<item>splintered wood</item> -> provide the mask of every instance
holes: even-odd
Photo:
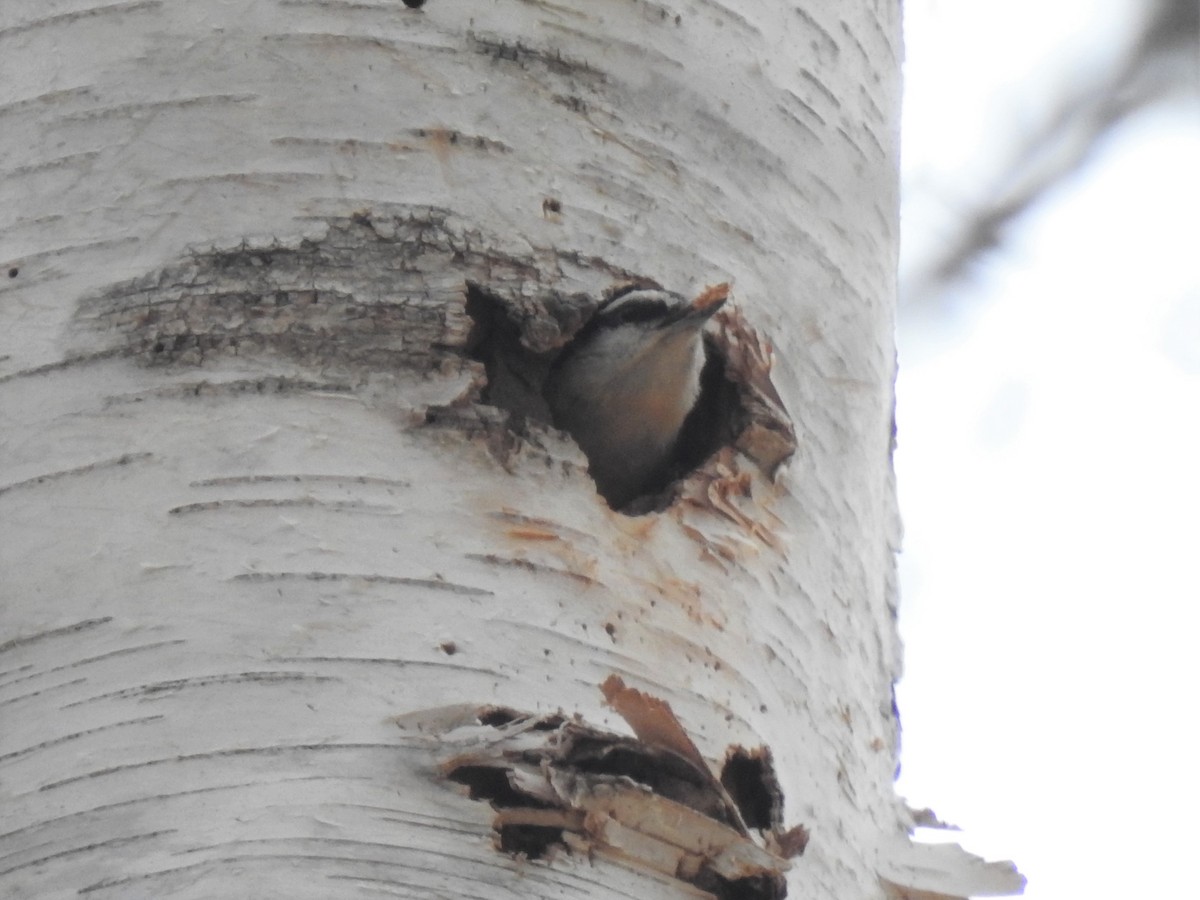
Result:
[[[702,896],[779,900],[787,895],[783,873],[792,865],[787,857],[800,855],[807,833],[801,828],[748,829],[742,814],[666,702],[626,686],[620,678],[611,675],[601,687],[608,704],[627,721],[635,737],[608,732],[559,715],[534,716],[507,709],[485,708],[468,717],[460,707],[447,716],[431,710],[428,716],[398,720],[398,725],[439,732],[441,744],[462,749],[440,766],[445,778],[466,786],[471,799],[488,800],[497,813],[493,821],[498,849],[529,858],[552,858],[556,852],[570,851],[602,856],[631,867],[648,869],[690,884]]]
[[[735,392],[733,420],[737,423],[728,443],[713,454],[681,484],[679,513],[688,508],[706,510],[731,522],[753,543],[744,545],[689,532],[715,561],[735,562],[760,544],[781,553],[782,545],[774,530],[779,521],[770,509],[769,496],[752,496],[755,481],[745,463],[750,462],[770,481],[798,448],[794,427],[770,376],[775,361],[770,343],[752,328],[739,308],[726,305],[714,315],[715,328],[706,335],[717,355],[723,360],[723,378]],[[693,303],[708,306],[727,296],[730,288],[724,284],[708,288]]]
[[[715,319],[719,327],[712,336],[726,363],[726,376],[738,385],[741,402],[747,414],[748,423],[736,440],[736,448],[751,459],[770,478],[795,451],[797,442],[790,418],[770,377],[774,362],[773,347],[749,323],[739,308],[726,306],[716,314]]]

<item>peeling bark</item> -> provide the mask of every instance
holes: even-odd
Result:
[[[606,856],[623,864],[677,878],[720,900],[777,900],[788,894],[783,875],[790,866],[788,857],[802,854],[808,833],[801,825],[785,832],[775,823],[754,824],[760,835],[753,836],[744,818],[751,807],[740,807],[717,779],[668,705],[609,676],[602,688],[607,701],[635,730],[633,740],[559,715],[542,716],[485,708],[457,719],[436,710],[397,720],[402,727],[421,727],[438,735],[443,746],[465,747],[440,765],[445,778],[466,786],[471,799],[488,801],[496,812],[493,825],[499,851],[530,859],[550,858],[558,851]],[[783,799],[779,796],[774,811],[776,819]]]

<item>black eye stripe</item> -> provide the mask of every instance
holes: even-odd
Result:
[[[663,297],[644,293],[637,293],[630,295],[625,295],[615,298],[599,310],[596,316],[598,324],[602,326],[613,326],[621,324],[653,321],[663,319],[674,308]]]
[[[639,300],[627,302],[604,317],[612,321],[618,321],[622,323],[641,322],[660,319],[667,314],[667,304],[661,301],[649,300],[643,301]]]

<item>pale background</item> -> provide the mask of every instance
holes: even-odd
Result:
[[[988,858],[1013,858],[1029,878],[1028,899],[1182,897],[1195,890],[1196,809],[1200,799],[1200,586],[1200,212],[1200,122],[1195,95],[1175,94],[1130,118],[1101,141],[1078,172],[1051,191],[954,285],[933,292],[912,287],[1014,150],[1068,84],[1096,77],[1112,60],[1148,3],[1125,0],[910,0],[906,4],[905,208],[898,398],[900,499],[906,528],[901,574],[906,674],[898,690],[903,730],[901,794],[967,830],[951,837]],[[1187,81],[1199,56],[1194,47],[1172,60]]]

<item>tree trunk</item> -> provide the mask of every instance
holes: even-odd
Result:
[[[568,2],[264,0],[241,4],[6,0],[0,13],[0,141],[4,150],[0,302],[0,506],[3,636],[0,652],[0,893],[7,897],[571,897],[784,896],[853,898],[882,896],[905,820],[891,790],[898,738],[890,688],[898,672],[893,557],[897,536],[890,464],[899,4],[716,3]],[[547,366],[614,284],[650,279],[685,294],[728,280],[735,300],[712,345],[720,382],[713,456],[633,516],[597,497],[579,450],[545,423],[539,388]],[[680,764],[708,800],[681,804],[734,832],[760,866],[740,881],[702,851],[679,852],[676,872],[650,858],[648,829],[594,803],[605,790],[668,810],[681,800],[643,771],[589,770],[564,748],[570,729],[649,769]],[[530,759],[564,796],[539,802],[513,788]],[[789,826],[812,833],[803,857]],[[757,813],[743,781],[767,799]]]

